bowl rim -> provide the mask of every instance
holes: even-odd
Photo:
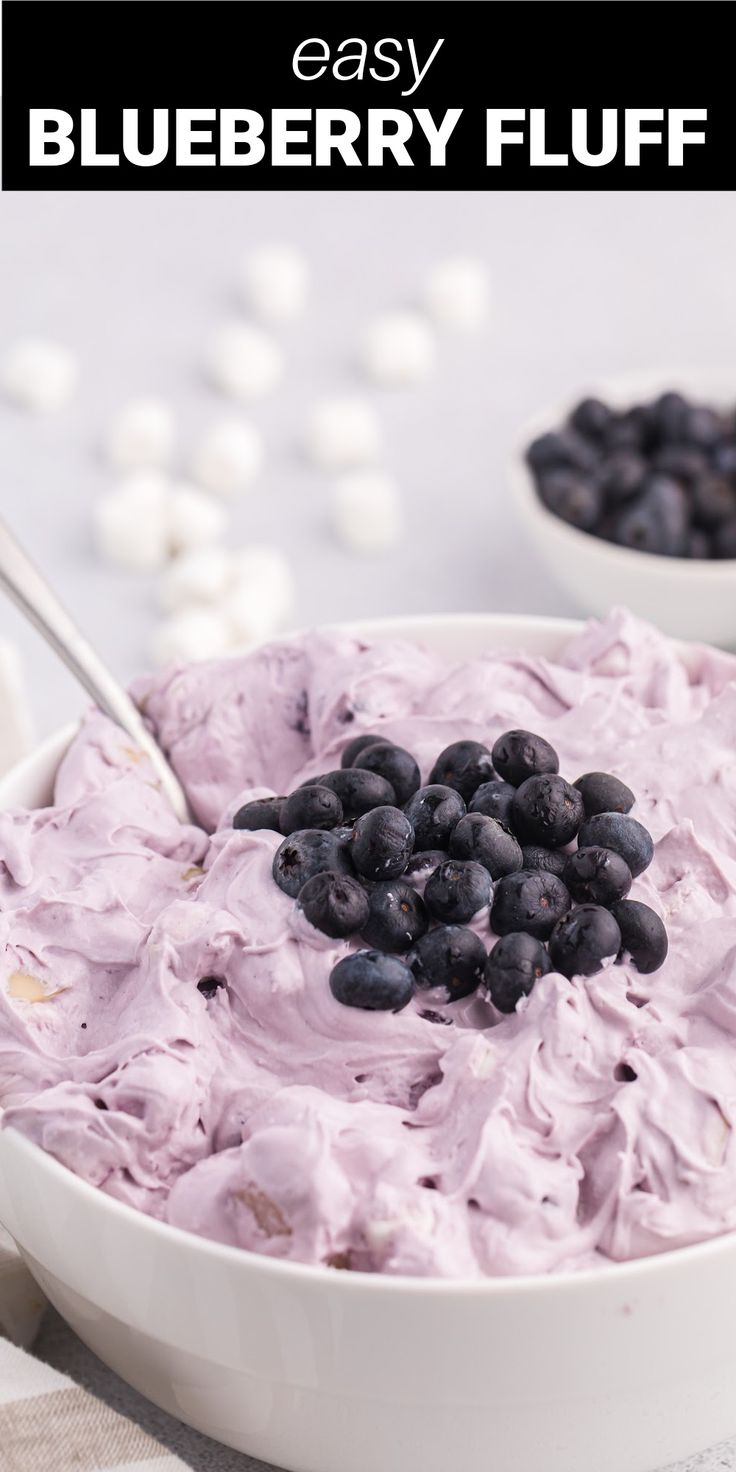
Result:
[[[159,1219],[89,1183],[10,1124],[5,1126],[0,1106],[0,1156],[4,1137],[26,1162],[27,1170],[47,1171],[60,1188],[80,1197],[85,1209],[109,1213],[123,1225],[165,1244],[222,1262],[236,1271],[261,1273],[287,1286],[292,1281],[320,1288],[339,1286],[339,1292],[397,1293],[473,1296],[542,1295],[626,1286],[645,1275],[658,1277],[731,1252],[736,1244],[736,1229],[705,1240],[622,1261],[603,1259],[594,1266],[541,1273],[469,1277],[420,1276],[337,1270],[324,1264],[311,1264],[280,1258],[224,1243]],[[525,631],[557,633],[563,640],[583,631],[588,620],[531,614],[490,612],[398,615],[318,624],[312,627],[359,637],[412,635],[422,629],[462,627],[480,632],[501,624],[522,637]],[[32,775],[36,767],[63,756],[80,725],[72,721],[55,731],[0,777],[0,804],[5,790]],[[668,639],[686,663],[688,645],[675,639]],[[281,635],[275,642],[291,639],[304,629]]]
[[[526,452],[533,439],[564,424],[575,404],[585,397],[593,396],[626,407],[634,395],[653,397],[674,387],[699,398],[728,401],[730,406],[736,399],[736,389],[712,384],[696,372],[616,374],[599,380],[573,398],[557,402],[537,411],[528,418],[514,437],[508,476],[515,498],[527,517],[567,540],[572,556],[596,548],[598,555],[607,555],[623,569],[638,570],[648,576],[675,576],[697,581],[705,574],[722,583],[732,581],[736,570],[736,557],[722,559],[671,557],[625,547],[598,537],[557,517],[544,504],[538,494],[533,475],[526,459]],[[703,387],[693,389],[699,379]]]

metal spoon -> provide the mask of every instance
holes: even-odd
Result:
[[[19,545],[5,524],[0,520],[0,585],[42,635],[86,690],[98,708],[122,728],[134,744],[148,756],[155,770],[161,787],[180,821],[190,821],[189,807],[183,788],[130,698],[80,632],[47,583]]]

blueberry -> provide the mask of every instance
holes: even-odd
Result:
[[[528,845],[522,848],[522,867],[526,870],[539,870],[562,877],[567,859],[566,853],[557,849],[551,849],[537,845]]]
[[[713,540],[713,556],[719,559],[729,559],[736,558],[736,516],[733,519],[721,526],[715,534]]]
[[[404,805],[419,787],[421,780],[419,768],[413,756],[408,751],[389,742],[379,742],[364,749],[354,761],[354,767],[376,773],[390,783],[394,790],[397,805]]]
[[[404,872],[413,848],[414,831],[408,818],[399,808],[392,806],[381,806],[356,819],[351,842],[348,847],[355,869],[365,878],[372,880],[383,880],[396,878]]]
[[[400,958],[372,950],[362,950],[346,956],[335,965],[330,976],[330,988],[335,999],[342,1004],[366,1010],[400,1011],[408,1004],[414,994],[414,978],[411,969]]]
[[[703,452],[691,446],[682,444],[667,444],[657,451],[652,460],[652,469],[663,474],[674,478],[686,486],[689,486],[705,473],[708,467],[707,458]]]
[[[483,813],[507,825],[510,824],[511,810],[515,789],[510,783],[498,779],[481,784],[476,790],[469,804],[468,811]]]
[[[536,475],[558,468],[573,468],[583,470],[589,470],[595,462],[595,453],[584,439],[570,432],[548,432],[535,439],[528,447],[525,458]]]
[[[616,503],[628,500],[641,488],[647,472],[647,462],[636,450],[622,448],[607,457],[599,471],[598,482],[604,495],[609,503]]]
[[[706,532],[699,528],[691,528],[687,536],[686,556],[692,559],[705,560],[709,559],[713,556],[711,538]]]
[[[446,848],[453,829],[466,812],[466,805],[461,795],[455,789],[439,784],[434,784],[420,788],[405,805],[405,812],[415,830],[415,849]]]
[[[564,880],[571,895],[578,904],[591,903],[609,907],[621,899],[629,892],[632,882],[631,871],[623,858],[612,850],[601,847],[582,847],[568,857],[564,874]]]
[[[410,877],[418,882],[425,881],[434,870],[441,864],[446,861],[447,856],[444,850],[424,850],[412,853],[405,871],[405,877]]]
[[[610,774],[599,772],[593,772],[582,775],[574,784],[582,795],[586,817],[603,812],[613,812],[628,813],[635,800],[634,794],[621,780]]]
[[[478,812],[469,813],[458,822],[450,838],[449,851],[452,858],[477,861],[487,869],[493,880],[522,868],[522,856],[520,846],[511,831],[493,818]]]
[[[366,733],[353,737],[344,748],[341,755],[341,767],[346,768],[353,766],[358,756],[368,747],[372,745],[386,743],[386,737],[375,733]]]
[[[428,880],[425,889],[424,898],[431,915],[436,919],[448,923],[465,924],[488,903],[491,892],[491,881],[487,870],[479,862],[448,860],[438,866]]]
[[[668,937],[662,920],[650,907],[639,901],[624,899],[613,906],[612,913],[620,928],[622,951],[630,955],[634,964],[640,972],[647,974],[656,970],[663,964],[668,952]]]
[[[574,838],[585,816],[582,794],[557,774],[530,776],[517,790],[512,809],[512,824],[521,842],[549,847],[560,847]]]
[[[251,800],[239,808],[233,819],[233,828],[237,830],[255,831],[260,830],[269,830],[280,832],[280,817],[282,804],[286,800],[282,797],[270,797]]]
[[[342,823],[343,817],[342,805],[337,795],[327,788],[316,785],[308,785],[298,789],[284,800],[281,808],[280,819],[281,832],[287,835],[305,829],[331,829]]]
[[[493,765],[490,751],[484,744],[473,740],[460,740],[446,747],[439,755],[430,775],[430,783],[448,786],[459,792],[466,802],[470,800],[479,786],[485,783],[493,777]]]
[[[349,872],[350,864],[345,847],[332,832],[308,829],[295,832],[285,838],[275,854],[272,867],[273,878],[282,891],[293,898],[297,897],[304,884],[316,874],[327,871]]]
[[[614,542],[631,549],[667,556],[682,556],[687,548],[688,510],[686,494],[679,482],[670,477],[653,476],[648,479],[642,492],[616,518],[613,531]]]
[[[225,978],[215,975],[205,975],[197,983],[197,988],[206,1000],[211,1000],[216,994],[219,989],[226,987],[226,983]]]
[[[546,939],[562,916],[566,914],[571,904],[570,894],[560,876],[541,870],[522,870],[500,880],[496,886],[491,911],[491,926],[499,937],[515,931],[522,931],[542,940]]]
[[[710,407],[699,405],[690,406],[686,417],[685,436],[688,442],[706,451],[711,451],[723,437],[725,432],[725,425],[721,415]]]
[[[605,812],[596,814],[586,819],[579,832],[579,847],[599,846],[614,850],[624,859],[634,878],[642,873],[652,861],[654,850],[651,836],[641,823],[627,815],[616,812]]]
[[[339,939],[361,932],[369,914],[368,898],[360,883],[348,875],[329,870],[313,875],[301,888],[297,902],[307,921],[315,928],[331,938]]]
[[[587,439],[598,440],[604,437],[613,417],[611,409],[601,400],[591,396],[581,401],[570,414],[570,425],[573,430]]]
[[[399,879],[375,884],[371,888],[368,896],[369,914],[361,929],[361,936],[368,945],[387,952],[406,952],[426,932],[428,925],[426,908],[422,899],[410,885]]]
[[[556,774],[559,770],[559,759],[553,747],[542,737],[525,730],[515,729],[503,733],[495,742],[492,751],[493,764],[499,775],[508,783],[516,787],[532,776],[545,773]]]
[[[713,468],[716,474],[732,480],[736,479],[736,440],[726,440],[713,449],[712,460]]]
[[[621,946],[621,931],[615,918],[608,910],[595,904],[585,904],[574,908],[556,925],[549,942],[550,956],[555,969],[569,978],[577,975],[588,976],[598,972],[606,960],[617,956]]]
[[[678,392],[670,391],[661,395],[652,406],[652,416],[656,431],[660,442],[682,442],[688,439],[687,429],[690,407],[684,397]]]
[[[342,805],[344,818],[352,820],[378,806],[396,806],[396,799],[394,790],[390,783],[376,772],[353,767],[329,772],[320,778],[320,784],[336,794]]]
[[[538,482],[540,498],[549,511],[562,520],[580,529],[588,531],[592,530],[599,520],[603,509],[603,494],[599,484],[589,476],[573,470],[557,469],[543,473]]]
[[[473,993],[483,979],[486,951],[481,939],[470,929],[457,925],[437,926],[421,938],[414,948],[410,960],[417,987],[423,989],[443,987],[448,1002],[456,1001]]]
[[[606,432],[605,438],[607,447],[612,451],[625,448],[640,451],[650,449],[654,430],[653,416],[650,409],[645,406],[634,406],[636,407],[615,415]]]
[[[696,481],[692,491],[691,507],[693,519],[696,525],[708,531],[713,531],[736,516],[736,488],[725,479],[709,475]]]
[[[553,969],[546,947],[540,940],[525,932],[509,932],[496,942],[485,963],[485,983],[491,1000],[496,1008],[503,1013],[513,1013],[520,999],[530,993],[536,981]]]

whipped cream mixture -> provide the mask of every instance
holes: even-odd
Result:
[[[0,1098],[5,1120],[95,1186],[171,1224],[267,1255],[369,1271],[454,1277],[556,1271],[649,1254],[723,1233],[736,1224],[736,659],[707,650],[694,651],[688,672],[664,639],[623,612],[591,625],[554,661],[512,651],[454,664],[409,643],[369,644],[317,633],[245,657],[196,666],[140,682],[135,692],[185,784],[202,827],[177,824],[146,765],[105,717],[90,714],[59,767],[53,807],[0,815]],[[270,876],[279,834],[231,829],[238,805],[337,766],[342,747],[361,730],[382,732],[417,755],[424,780],[440,748],[464,736],[490,744],[509,726],[531,729],[550,739],[570,780],[591,769],[613,771],[638,794],[634,811],[656,840],[655,860],[630,891],[664,917],[671,945],[663,969],[645,977],[630,964],[610,964],[591,978],[543,977],[513,1016],[501,1017],[480,995],[446,1006],[424,991],[399,1015],[342,1007],[329,992],[329,971],[352,943],[332,941],[309,926]],[[227,980],[208,998],[196,983],[213,974]],[[473,923],[490,947],[493,939],[485,913]]]

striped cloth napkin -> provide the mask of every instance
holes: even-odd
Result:
[[[0,1338],[0,1464],[3,1472],[80,1472],[189,1472],[185,1464],[141,1429],[52,1368]]]

